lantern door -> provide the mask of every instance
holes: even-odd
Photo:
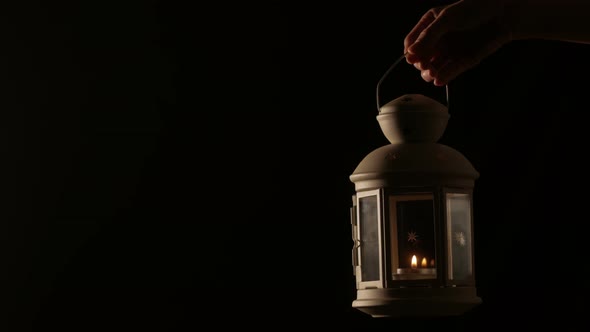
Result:
[[[382,221],[382,196],[380,190],[371,190],[357,193],[355,198],[356,210],[353,216],[353,258],[358,289],[377,288],[383,288],[383,241],[382,236],[383,232]]]
[[[413,281],[418,281],[422,283],[437,279],[437,247],[435,202],[433,193],[407,193],[389,195],[388,209],[389,243],[391,274],[390,281],[407,283]]]

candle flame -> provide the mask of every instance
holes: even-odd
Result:
[[[435,265],[435,260],[433,259],[431,259],[430,264],[431,267],[434,267]]]
[[[421,262],[421,267],[426,268],[428,265],[427,259],[424,257]]]
[[[417,268],[417,259],[416,255],[413,255],[411,261],[411,268]]]

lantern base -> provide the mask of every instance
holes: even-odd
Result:
[[[480,304],[483,301],[477,296],[475,287],[450,287],[446,288],[418,288],[374,289],[362,289],[357,291],[357,299],[353,301],[352,307],[375,318],[384,317],[421,317],[454,316],[460,315],[470,310]]]

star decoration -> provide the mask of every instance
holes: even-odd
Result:
[[[464,246],[466,245],[466,241],[465,234],[462,232],[456,232],[455,235],[455,240],[460,246]]]
[[[413,243],[417,242],[418,238],[419,237],[415,231],[410,231],[412,232],[408,232],[408,242],[415,242]]]

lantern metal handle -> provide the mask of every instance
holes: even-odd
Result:
[[[406,57],[407,53],[405,53],[395,61],[384,74],[378,82],[376,88],[376,96],[377,108],[379,114],[381,105],[379,93],[380,91],[380,85],[393,69]],[[449,92],[448,85],[449,84],[445,85],[445,89],[447,108],[449,107]]]

